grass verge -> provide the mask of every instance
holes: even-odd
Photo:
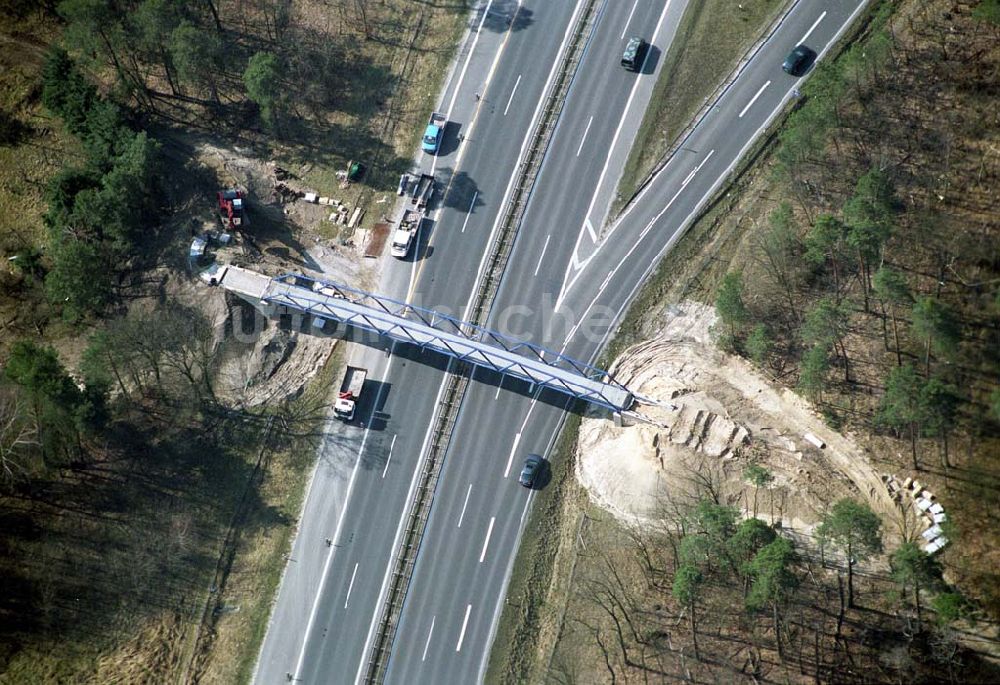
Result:
[[[575,538],[583,515],[582,492],[576,482],[574,469],[576,440],[581,420],[581,414],[574,413],[569,415],[551,456],[552,480],[548,486],[538,492],[522,538],[509,583],[506,602],[492,647],[485,682],[496,683],[540,682],[544,680],[546,655],[552,651],[558,638],[564,599],[568,591],[575,553]]]
[[[572,597],[574,561],[577,555],[577,533],[586,510],[586,496],[576,483],[573,468],[580,416],[572,415],[565,425],[553,454],[553,486],[540,493],[525,531],[508,587],[508,603],[501,617],[490,658],[486,682],[543,682],[547,676],[548,664],[563,630],[564,614]],[[781,127],[783,116],[772,123],[771,134],[758,140],[734,171],[731,179],[714,197],[675,247],[662,259],[632,303],[597,365],[606,368],[624,349],[648,337],[665,306],[690,296],[708,302],[742,241],[745,230],[742,220],[731,221],[731,214],[748,188],[770,171],[759,164],[773,149],[774,135]],[[778,3],[772,3],[768,22],[759,22],[757,36],[777,13]],[[857,36],[857,29],[843,38],[838,49]],[[642,150],[645,146],[638,141],[634,150]],[[695,111],[699,102],[691,99]],[[643,127],[651,123],[648,114]]]
[[[787,4],[787,0],[751,0],[740,5],[741,9],[735,10],[732,0],[706,0],[688,5],[662,65],[659,76],[634,144],[625,165],[612,211],[614,215],[630,201],[644,180],[660,160],[664,158],[700,110]]]
[[[297,417],[301,424],[291,429],[295,433],[305,432],[304,436],[290,442],[272,438],[271,443],[290,445],[267,456],[264,474],[257,487],[258,495],[239,518],[240,536],[221,591],[211,598],[212,613],[203,626],[191,674],[196,681],[245,683],[250,681],[258,652],[265,636],[273,602],[276,596],[305,496],[305,492],[314,463],[319,432],[300,428],[323,424],[329,392],[343,363],[343,351],[338,346],[330,355],[305,392],[276,417],[276,421],[288,421],[290,417]]]

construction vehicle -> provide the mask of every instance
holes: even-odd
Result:
[[[397,195],[402,195],[406,194],[410,199],[411,204],[415,204],[418,209],[424,209],[429,203],[433,196],[436,189],[434,176],[427,174],[416,175],[408,173],[405,173],[401,176],[397,191]]]
[[[217,192],[219,210],[221,219],[225,228],[232,229],[242,226],[246,223],[244,213],[244,195],[242,190],[236,189],[227,189]]]
[[[390,250],[391,256],[402,259],[406,257],[409,251],[414,238],[424,218],[424,211],[421,209],[405,209],[402,215],[396,229],[393,234]]]
[[[426,208],[432,198],[435,191],[435,181],[433,176],[428,174],[423,174],[417,178],[412,190],[411,199],[411,204],[415,204],[417,208],[422,210]]]
[[[437,154],[447,122],[447,115],[437,112],[433,112],[430,117],[429,121],[422,139],[422,151],[432,154]]]
[[[356,403],[360,395],[367,376],[367,369],[348,365],[334,407],[335,416],[345,421],[352,421],[355,415]]]

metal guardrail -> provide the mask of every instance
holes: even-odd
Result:
[[[431,506],[441,464],[446,453],[460,406],[469,382],[468,375],[459,367],[451,376],[439,407],[439,412],[420,484],[410,508],[406,532],[396,557],[389,589],[382,610],[379,629],[371,651],[365,677],[365,683],[383,683],[388,659]],[[573,39],[567,47],[562,69],[546,95],[546,105],[531,134],[531,142],[527,153],[516,171],[518,178],[511,196],[504,207],[500,231],[491,246],[491,253],[471,311],[470,321],[476,325],[482,325],[489,311],[505,270],[535,180],[574,74],[581,58],[586,36],[594,19],[597,0],[589,0],[574,29]]]

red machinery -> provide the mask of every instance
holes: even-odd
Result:
[[[244,223],[244,210],[245,208],[243,191],[238,189],[228,189],[217,192],[220,215],[224,226],[230,229],[242,226]]]

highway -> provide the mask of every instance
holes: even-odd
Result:
[[[413,361],[412,350],[388,357],[378,346],[355,346],[351,362],[369,368],[369,379],[357,412],[364,426],[332,423],[320,449],[320,461],[313,478],[255,672],[255,683],[287,682],[288,675],[301,682],[328,682],[327,673],[340,673],[347,682],[363,670],[389,567],[432,423],[438,393],[443,387],[443,368]],[[440,155],[422,158],[424,171],[434,170],[450,187],[444,203],[425,224],[416,253],[408,260],[387,264],[379,291],[403,299],[410,292],[412,303],[458,313],[466,308],[520,150],[518,145],[526,136],[560,48],[559,41],[537,41],[533,33],[548,25],[568,28],[577,3],[540,1],[519,6],[512,2],[486,3],[472,18],[473,31],[468,41],[476,46],[458,63],[442,98],[450,121]],[[419,288],[412,287],[419,273]]]
[[[655,76],[625,74],[617,65],[623,34],[641,33],[665,50],[684,5],[672,2],[607,2],[603,6],[546,157],[490,317],[492,326],[587,361],[595,356],[635,291],[760,133],[792,95],[799,81],[781,72],[781,59],[801,39],[822,54],[859,7],[856,3],[798,3],[632,207],[614,224],[601,231],[614,188]],[[359,355],[381,385],[373,389],[378,401],[359,410],[374,419],[370,429],[331,430],[313,483],[256,674],[256,682],[283,682],[288,672],[299,682],[347,682],[362,675],[403,514],[414,483],[443,376],[441,368],[369,347]],[[443,469],[389,664],[388,682],[476,682],[483,675],[509,572],[532,497],[515,479],[526,452],[548,452],[564,417],[565,398],[544,394],[531,398],[514,381],[501,382],[479,372],[465,399]],[[538,34],[562,36],[574,10],[573,4],[541,2],[523,4],[532,20],[513,31],[482,35],[461,88],[480,88],[484,100],[457,99],[479,111],[453,112],[451,117],[476,123],[457,151],[437,159],[439,173],[451,163],[458,192],[442,207],[414,290],[421,305],[461,310],[470,293],[518,148],[542,92],[548,73],[538,70],[540,50],[558,51],[557,40],[538,40]],[[396,293],[414,270],[388,269],[383,292]]]

